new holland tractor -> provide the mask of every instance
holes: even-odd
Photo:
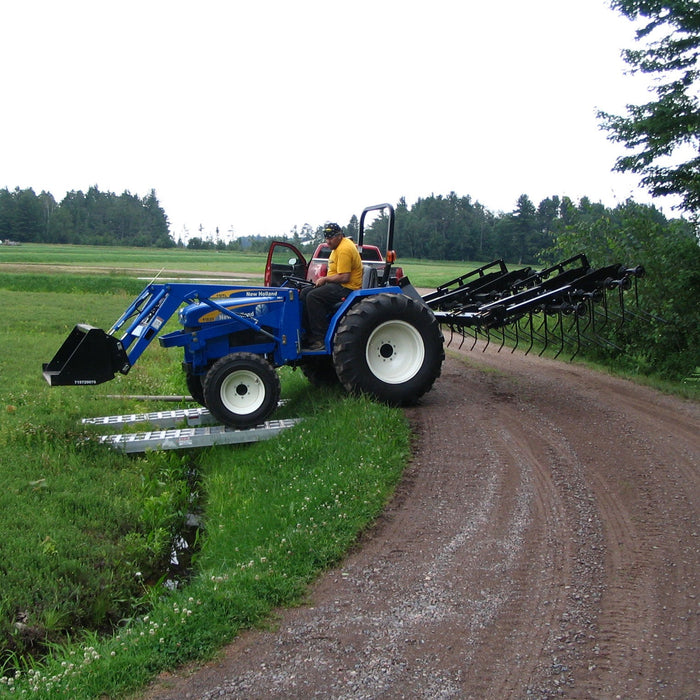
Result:
[[[339,381],[348,392],[361,393],[393,405],[410,405],[430,390],[440,373],[444,354],[442,333],[434,314],[407,280],[400,286],[390,286],[390,261],[380,276],[372,269],[365,277],[362,289],[350,292],[330,318],[323,351],[307,352],[301,348],[304,334],[299,290],[306,282],[301,261],[294,257],[278,265],[271,250],[265,279],[276,286],[259,287],[187,283],[149,283],[108,331],[85,324],[77,324],[51,361],[43,365],[43,375],[51,386],[100,384],[128,372],[154,338],[164,347],[183,347],[183,367],[189,392],[217,419],[229,427],[244,428],[260,424],[276,409],[280,396],[280,383],[276,368],[286,365],[299,366],[314,383]],[[393,260],[394,209],[389,204],[365,208],[360,219],[360,243],[364,234],[364,219],[369,212],[388,210],[387,260]],[[166,323],[177,311],[181,329],[158,336]]]

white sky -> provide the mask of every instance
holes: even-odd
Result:
[[[469,195],[492,211],[512,211],[520,194],[528,194],[535,204],[550,195],[585,196],[612,206],[628,197],[650,202],[646,193],[636,188],[637,178],[610,172],[623,147],[609,142],[597,124],[596,109],[622,114],[626,104],[648,101],[645,83],[626,74],[620,51],[634,45],[634,26],[608,7],[608,0],[252,0],[24,0],[0,6],[0,51],[3,103],[0,113],[0,187],[46,189],[59,201],[69,190],[129,191],[142,197],[154,188],[176,237],[214,233],[281,235],[306,222],[315,227],[331,219],[343,224],[368,205],[449,193]]]

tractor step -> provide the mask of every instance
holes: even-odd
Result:
[[[300,419],[271,420],[252,428],[236,429],[218,425],[162,430],[128,434],[103,435],[98,438],[100,443],[108,445],[116,450],[127,453],[137,453],[149,450],[164,450],[187,449],[217,445],[250,443],[272,438],[284,430],[297,424]]]

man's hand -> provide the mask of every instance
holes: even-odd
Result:
[[[328,276],[320,277],[316,280],[316,286],[321,286],[328,282],[340,284],[344,284],[349,282],[351,275],[350,271],[343,273],[339,273],[332,275]]]

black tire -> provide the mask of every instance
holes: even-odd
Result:
[[[339,379],[336,372],[332,357],[328,355],[305,357],[299,364],[304,375],[312,385],[319,388],[339,385]]]
[[[189,392],[193,399],[202,406],[206,407],[203,388],[203,375],[195,375],[188,372],[186,374],[186,385]]]
[[[411,405],[431,388],[440,374],[444,356],[443,337],[438,323],[429,308],[420,302],[402,294],[381,293],[364,298],[351,307],[339,325],[334,338],[333,359],[337,374],[344,387],[350,392],[366,394],[391,405]]]
[[[241,352],[231,354],[220,359],[214,363],[203,380],[203,391],[206,406],[217,419],[229,426],[239,428],[255,426],[263,422],[276,408],[279,400],[281,388],[277,372],[263,357],[250,353]]]

